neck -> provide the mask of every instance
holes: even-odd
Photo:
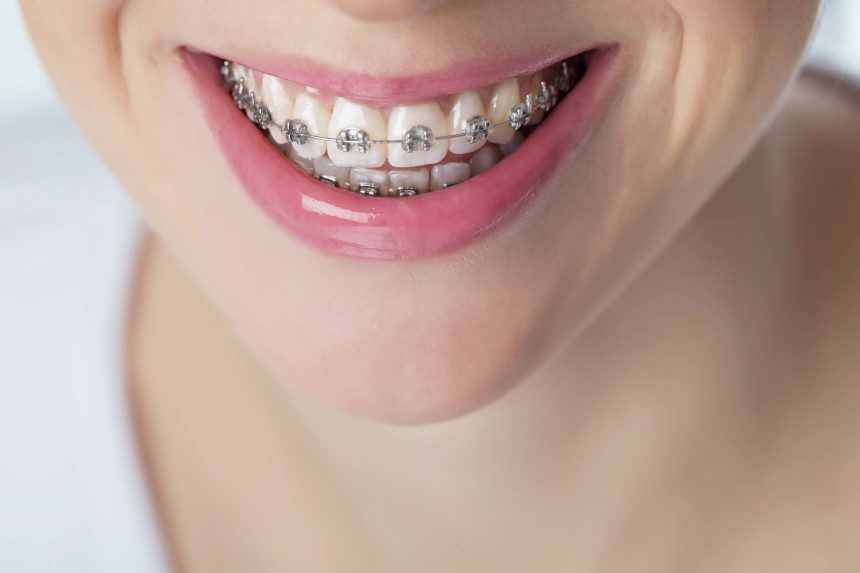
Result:
[[[131,341],[133,389],[141,414],[141,434],[169,528],[187,559],[203,563],[206,544],[198,546],[181,532],[213,526],[219,514],[248,514],[246,521],[230,517],[231,535],[254,537],[255,550],[237,561],[285,552],[284,538],[297,515],[305,516],[305,542],[288,550],[293,565],[304,550],[310,563],[319,558],[319,538],[353,538],[357,547],[369,542],[387,555],[407,556],[429,537],[453,543],[466,534],[473,545],[458,550],[478,553],[506,539],[551,555],[566,544],[547,531],[599,544],[628,526],[631,510],[647,513],[663,478],[703,456],[689,454],[731,408],[720,380],[699,380],[693,385],[683,376],[660,378],[661,368],[688,368],[701,374],[701,356],[688,344],[681,356],[672,345],[681,342],[667,333],[655,336],[631,331],[631,315],[604,318],[571,348],[558,353],[518,387],[488,406],[454,420],[422,426],[395,426],[369,421],[332,409],[268,375],[231,333],[219,315],[163,247],[153,241],[143,266]],[[450,555],[436,555],[437,565],[444,568]],[[666,346],[666,355],[653,352],[655,342]],[[538,536],[528,523],[549,527]],[[216,474],[221,487],[206,486]],[[200,505],[214,515],[200,515]],[[655,372],[654,380],[641,372]]]

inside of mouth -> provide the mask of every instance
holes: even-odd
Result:
[[[374,197],[407,197],[448,188],[486,171],[514,152],[587,73],[590,52],[586,52],[549,66],[539,72],[416,104],[397,105],[383,109],[375,108],[260,72],[230,61],[223,61],[220,70],[222,80],[237,106],[265,133],[270,142],[300,169],[323,184]]]

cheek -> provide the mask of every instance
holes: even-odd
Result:
[[[671,4],[678,14],[676,35],[680,38],[675,72],[666,85],[662,100],[671,116],[662,157],[673,158],[671,168],[682,181],[677,182],[679,186],[690,183],[689,177],[699,176],[715,180],[741,158],[766,122],[782,92],[797,69],[810,36],[819,7],[819,2],[810,0],[762,1],[725,0],[717,3],[699,0],[678,0]]]
[[[766,112],[786,84],[801,57],[806,46],[818,11],[818,1],[804,0],[756,1],[726,0],[714,2],[690,0],[675,2],[683,28],[683,44],[676,81],[676,122],[681,129],[688,124],[694,124],[706,134],[731,122],[739,126]],[[680,133],[679,142],[688,134]]]
[[[123,72],[123,57],[121,26],[130,6],[128,0],[77,0],[73,2],[57,2],[49,0],[21,0],[21,9],[41,60],[65,106],[119,179],[126,181],[138,179],[137,173],[146,168],[143,163],[146,152],[143,144],[135,137],[134,122],[129,113],[129,92]]]

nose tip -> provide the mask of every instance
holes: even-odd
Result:
[[[434,7],[449,0],[328,0],[332,5],[353,18],[370,21],[389,21],[408,20],[419,16]]]

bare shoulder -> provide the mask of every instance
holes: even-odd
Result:
[[[804,70],[787,97],[781,110],[754,150],[727,184],[722,197],[716,197],[716,215],[737,225],[753,224],[757,227],[755,239],[772,247],[763,255],[778,259],[785,281],[793,290],[786,294],[799,308],[798,320],[805,326],[822,329],[817,339],[831,347],[828,353],[848,351],[846,345],[855,346],[843,359],[852,358],[860,381],[860,216],[860,79],[814,68]]]
[[[832,358],[824,361],[833,370],[852,367],[855,381],[860,381],[860,80],[818,69],[806,69],[797,83],[782,112],[762,142],[762,151],[770,156],[765,168],[781,167],[786,177],[772,182],[776,192],[785,191],[786,222],[794,235],[794,263],[797,273],[799,294],[820,328],[821,351]]]
[[[800,196],[812,191],[822,193],[827,205],[860,207],[856,195],[849,192],[860,189],[860,96],[860,77],[854,77],[821,68],[806,68],[788,95],[784,106],[763,139],[760,147],[769,154],[770,161],[784,161],[786,172],[792,175],[792,188]]]
[[[834,371],[851,366],[856,381],[860,381],[860,190],[860,80],[818,69],[805,69],[786,97],[786,101],[758,143],[697,218],[689,230],[695,246],[692,252],[701,257],[702,245],[720,245],[719,256],[708,260],[715,268],[728,267],[722,275],[730,278],[731,284],[758,301],[779,300],[781,323],[806,332],[809,353],[821,352],[821,362],[830,362]],[[819,343],[827,348],[813,348]]]
[[[852,186],[855,190],[860,183],[860,172],[857,168],[860,157],[860,77],[847,75],[821,68],[806,68],[788,95],[785,105],[763,140],[764,145],[778,145],[784,150],[786,159],[803,168],[800,172],[795,172],[799,177],[798,183],[817,181],[816,187],[832,185],[837,187]]]
[[[789,340],[795,379],[779,394],[783,416],[774,442],[774,470],[769,477],[772,488],[810,492],[804,514],[820,537],[821,549],[860,562],[860,553],[841,545],[836,531],[860,533],[856,519],[860,506],[860,447],[855,437],[860,434],[860,81],[815,68],[803,72],[781,111],[758,148],[760,181],[768,181],[759,224],[778,226],[785,259],[781,264],[787,288],[781,292],[784,318],[782,340]]]
[[[732,313],[742,327],[735,332],[749,353],[743,364],[744,384],[757,395],[755,419],[765,438],[759,453],[761,473],[752,490],[763,505],[757,522],[739,537],[768,564],[775,555],[788,556],[787,547],[804,547],[810,570],[842,570],[836,562],[853,571],[860,567],[860,553],[848,540],[860,536],[860,443],[856,438],[860,433],[860,81],[813,68],[802,73],[779,113],[754,150],[702,214],[697,238],[720,248],[712,266],[731,268],[717,277],[736,298]],[[807,568],[796,561],[787,567]]]

